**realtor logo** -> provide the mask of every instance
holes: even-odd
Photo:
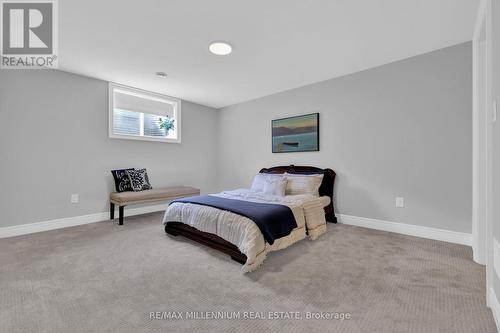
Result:
[[[0,16],[2,20],[1,29],[1,59],[0,66],[2,69],[13,68],[57,68],[57,4],[55,0],[48,0],[42,1],[34,0],[28,1],[0,0]]]

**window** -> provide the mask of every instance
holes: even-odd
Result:
[[[181,101],[175,98],[109,83],[109,137],[113,138],[180,143],[181,115]]]

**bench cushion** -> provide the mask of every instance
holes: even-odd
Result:
[[[200,190],[195,188],[183,186],[178,187],[161,188],[155,189],[147,190],[136,192],[112,192],[110,195],[110,201],[115,204],[122,205],[132,204],[155,201],[167,200],[194,195],[200,195]]]

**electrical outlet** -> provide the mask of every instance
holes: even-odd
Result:
[[[396,208],[404,208],[404,197],[396,197],[395,200],[395,204]]]
[[[79,202],[79,195],[77,194],[72,194],[71,197],[70,202],[71,200],[71,203],[75,204]]]

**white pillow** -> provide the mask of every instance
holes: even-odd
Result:
[[[287,180],[286,178],[268,178],[265,183],[263,191],[265,195],[266,194],[277,196],[284,196],[286,188]]]
[[[285,177],[287,178],[286,195],[310,194],[315,196],[319,196],[319,188],[321,185],[324,175],[322,174],[294,174],[284,173]]]
[[[251,191],[256,192],[264,192],[264,186],[267,180],[270,179],[284,179],[283,175],[277,174],[268,174],[258,173],[254,178],[251,187]]]

